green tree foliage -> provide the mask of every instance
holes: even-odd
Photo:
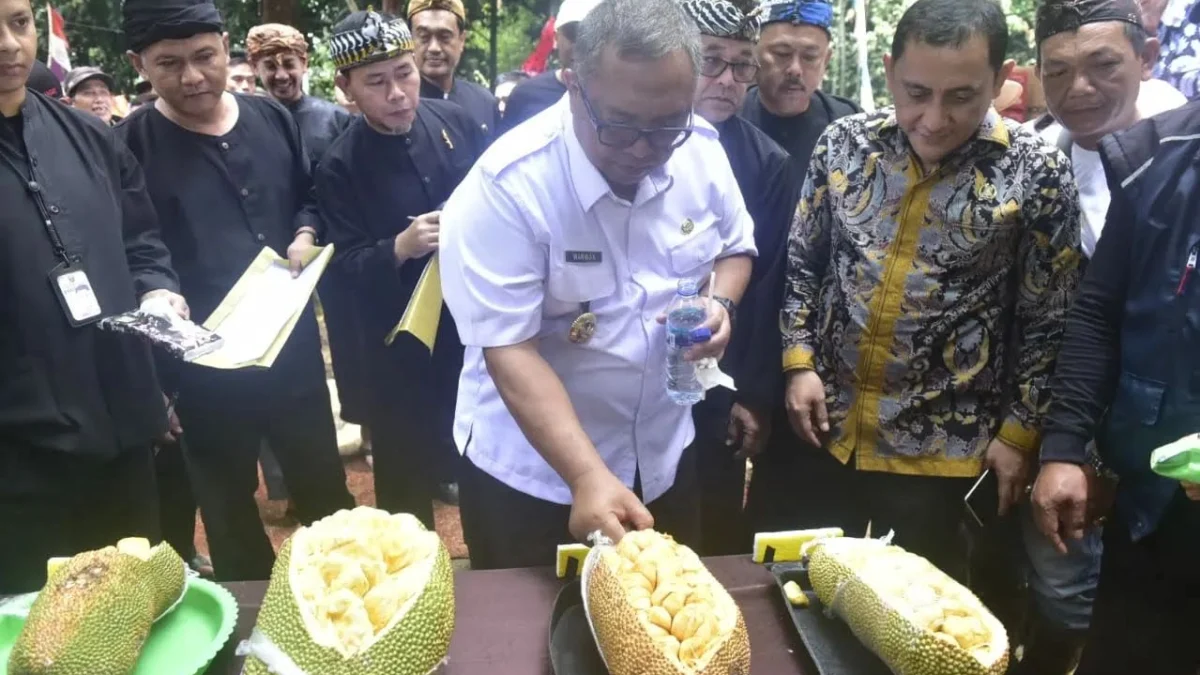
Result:
[[[54,0],[54,5],[65,18],[73,65],[97,65],[113,75],[122,90],[129,90],[137,75],[126,59],[119,0]],[[497,33],[497,73],[517,69],[536,45],[542,25],[558,5],[560,0],[502,0]],[[310,37],[311,89],[319,95],[332,96],[333,69],[324,48],[331,27],[348,12],[351,3],[346,0],[297,0],[297,27]],[[836,51],[824,86],[827,90],[857,100],[859,83],[854,25],[854,0],[834,0],[836,21],[834,32]],[[887,101],[882,58],[890,45],[895,26],[904,10],[916,0],[868,0],[867,34],[871,80],[878,103]],[[459,73],[485,85],[495,80],[490,68],[490,0],[464,0],[470,21],[468,42]],[[1037,0],[1001,0],[1009,16],[1010,56],[1022,65],[1034,62],[1032,27]],[[214,0],[224,15],[232,46],[241,46],[248,29],[260,22],[259,0]],[[45,5],[35,1],[40,36],[40,53],[44,59],[46,40]],[[372,0],[355,0],[355,6],[366,8]]]
[[[125,40],[121,28],[121,0],[52,0],[54,6],[63,15],[70,47],[72,65],[94,65],[103,68],[115,78],[121,90],[130,91],[137,75],[125,57]],[[518,67],[535,45],[541,26],[559,0],[505,0],[499,18],[497,66],[500,73]],[[330,29],[351,10],[348,0],[297,0],[297,27],[309,37],[312,72],[310,84],[315,94],[332,96],[333,70],[325,45]],[[464,75],[484,84],[495,78],[489,68],[490,46],[488,0],[465,0],[470,23],[470,34],[461,69]],[[224,16],[232,47],[240,47],[249,29],[260,22],[260,2],[256,0],[214,0]],[[47,24],[44,4],[34,0],[39,29],[39,57],[45,60]],[[382,9],[383,1],[357,0],[353,5],[364,8],[372,4]]]

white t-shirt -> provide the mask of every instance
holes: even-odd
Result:
[[[1076,144],[1072,144],[1070,157],[1079,195],[1082,214],[1081,243],[1083,251],[1089,259],[1092,255],[1104,225],[1111,199],[1099,152],[1085,149]],[[1168,83],[1158,80],[1150,80],[1141,82],[1137,104],[1139,116],[1144,119],[1181,106],[1188,101],[1185,96]],[[1039,133],[1046,142],[1057,145],[1063,127],[1056,122]]]
[[[1077,144],[1072,144],[1071,151],[1072,166],[1078,189],[1082,215],[1081,226],[1081,244],[1084,253],[1090,260],[1102,230],[1111,199],[1099,152],[1085,149]]]

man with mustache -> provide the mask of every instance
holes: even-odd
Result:
[[[692,546],[698,542],[701,493],[695,472],[691,410],[671,400],[666,389],[667,334],[660,320],[683,280],[705,284],[715,274],[705,325],[713,338],[690,346],[685,359],[720,358],[728,343],[734,311],[751,276],[754,230],[715,129],[692,113],[701,59],[698,30],[675,0],[604,0],[580,24],[573,69],[567,73],[568,97],[497,140],[451,197],[442,213],[441,284],[466,349],[453,435],[464,455],[461,514],[473,569],[544,565],[558,546],[598,531],[616,541],[628,530],[656,526]]]
[[[98,329],[99,319],[135,309],[146,300],[164,296],[181,316],[188,315],[168,253],[159,236],[157,218],[137,162],[109,128],[94,117],[63,105],[57,96],[58,81],[35,58],[38,40],[34,11],[28,0],[0,0],[0,233],[0,463],[0,594],[35,592],[46,582],[46,559],[98,548],[128,536],[159,537],[153,446],[168,434],[168,416],[149,347],[141,340]]]
[[[786,261],[786,239],[803,179],[785,151],[762,131],[737,115],[758,69],[753,50],[759,35],[759,17],[754,0],[684,0],[681,4],[701,32],[701,64],[695,98],[695,111],[718,130],[721,142],[754,223],[755,244],[760,253],[738,311],[730,346],[720,365],[737,382],[737,393],[723,388],[713,389],[692,409],[697,438],[695,445],[699,479],[703,495],[701,552],[705,555],[734,554],[744,550],[748,533],[742,515],[747,457],[756,457],[769,433],[769,415],[782,397],[778,319]]]
[[[98,68],[91,66],[84,66],[71,70],[66,76],[64,86],[66,94],[66,102],[77,109],[96,117],[108,126],[120,121],[120,118],[114,115],[113,108],[114,103],[113,94],[115,83],[111,77]]]
[[[805,487],[789,496],[794,514],[788,527],[839,526],[858,535],[870,521],[875,532],[896,531],[896,541],[960,580],[966,577],[966,547],[959,539],[964,496],[985,467],[998,477],[1001,516],[1024,495],[1048,397],[1048,382],[1079,273],[1079,205],[1072,175],[1063,154],[991,107],[1014,65],[1006,56],[1008,33],[1005,13],[995,0],[918,0],[900,19],[884,67],[895,107],[834,121],[816,146],[792,231],[783,315],[786,404],[794,429],[806,443],[795,451]]]
[[[489,139],[495,133],[498,114],[496,99],[488,89],[455,75],[464,50],[467,36],[467,15],[462,0],[409,0],[408,21],[415,39],[417,63],[421,74],[421,97],[450,100],[465,109]]]
[[[392,328],[403,315],[423,271],[438,248],[439,210],[483,150],[483,134],[462,108],[448,101],[419,98],[420,78],[413,55],[413,39],[403,20],[369,10],[349,15],[334,28],[329,53],[338,69],[336,83],[363,112],[330,148],[315,175],[318,202],[332,242],[336,245],[335,268],[346,279],[348,299],[360,332],[361,363],[371,366],[363,373],[368,420],[372,428],[376,503],[382,510],[415,514],[430,530],[434,527],[432,503],[440,480],[437,470],[447,457],[458,457],[452,436],[453,416],[463,351],[449,312],[443,312],[432,352],[411,335],[401,333],[390,346],[385,342]]]
[[[297,124],[285,108],[270,98],[226,93],[228,44],[219,10],[208,0],[126,0],[122,10],[131,63],[161,96],[153,105],[140,108],[116,129],[146,170],[148,190],[163,225],[163,234],[198,321],[209,316],[265,246],[286,257],[294,274],[299,274],[322,229],[313,196],[310,167]],[[270,575],[275,556],[262,525],[254,497],[258,484],[257,462],[264,438],[280,464],[299,519],[307,523],[353,504],[341,465],[315,314],[310,301],[271,369],[220,370],[183,363],[173,375],[178,391],[178,414],[187,431],[183,447],[194,492],[203,517],[218,580],[264,579]]]
[[[756,49],[756,55],[760,66],[757,77],[758,86],[749,91],[742,109],[742,117],[764,131],[790,154],[799,174],[803,175],[818,137],[833,120],[861,111],[851,100],[828,94],[819,90],[832,54],[830,28],[833,21],[833,8],[829,0],[766,0],[762,4],[762,33]]]
[[[308,44],[303,34],[293,27],[281,24],[265,24],[251,28],[246,39],[247,55],[254,70],[269,95],[288,109],[299,125],[302,138],[315,168],[332,142],[348,125],[351,119],[350,114],[334,103],[306,94],[303,89],[303,82],[308,69]]]

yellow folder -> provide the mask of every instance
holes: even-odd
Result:
[[[197,358],[193,363],[217,369],[270,368],[287,342],[335,251],[332,245],[310,249],[303,272],[298,279],[291,279],[287,261],[266,246],[202,326],[224,337],[225,343],[221,349]]]
[[[434,254],[429,261],[420,278],[402,318],[385,339],[385,344],[390,347],[401,332],[411,333],[432,352],[439,326],[443,300],[443,295],[440,282],[440,271],[438,254]]]

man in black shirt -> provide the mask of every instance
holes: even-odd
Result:
[[[754,81],[757,68],[752,50],[760,32],[755,0],[685,0],[681,6],[696,21],[701,33],[701,66],[695,100],[696,113],[716,127],[755,226],[755,243],[759,253],[749,285],[738,308],[733,336],[720,367],[736,381],[738,391],[714,388],[693,408],[698,468],[704,500],[702,506],[703,536],[702,555],[723,555],[744,552],[747,532],[742,517],[747,457],[756,456],[767,436],[771,411],[782,400],[781,347],[778,324],[786,266],[786,241],[803,181],[785,151],[760,130],[738,116],[750,82]]]
[[[353,116],[339,105],[304,93],[302,89],[302,81],[308,69],[307,41],[296,28],[280,24],[265,24],[250,29],[246,40],[248,54],[269,95],[289,109],[297,122],[314,171],[332,143],[349,125]],[[350,307],[352,299],[347,288],[348,283],[338,269],[328,269],[318,289],[325,318],[341,410],[340,415],[344,421],[359,424],[365,423],[365,386],[359,330]]]
[[[563,80],[563,72],[572,67],[574,43],[579,24],[601,0],[564,0],[560,6],[555,21],[555,46],[560,68],[548,70],[518,85],[508,99],[500,125],[501,134],[511,129],[558,102],[568,92]]]
[[[308,150],[314,169],[332,142],[349,124],[351,115],[337,104],[303,93],[303,79],[308,70],[308,44],[302,33],[293,27],[281,24],[263,24],[250,29],[246,39],[247,55],[268,94],[290,111],[299,125],[302,138]]]
[[[1194,102],[1105,137],[1099,147],[1112,198],[1103,229],[1069,318],[1051,386],[1053,394],[1040,451],[1041,466],[1032,495],[1039,528],[1065,554],[1068,539],[1081,540],[1095,515],[1089,512],[1088,443],[1093,437],[1105,466],[1119,474],[1115,511],[1105,527],[1100,577],[1086,646],[1077,672],[1081,675],[1140,673],[1160,675],[1193,675],[1200,666],[1195,630],[1200,612],[1200,486],[1173,480],[1151,471],[1150,455],[1156,448],[1197,433],[1200,416],[1200,297],[1196,271],[1200,248],[1200,196],[1196,158],[1200,152],[1200,103]]]
[[[166,410],[148,346],[138,340],[97,329],[97,319],[130,310],[149,297],[164,294],[182,315],[187,313],[167,251],[157,235],[157,220],[137,161],[101,122],[26,87],[37,44],[33,10],[28,0],[0,0],[0,319],[0,543],[0,594],[35,591],[46,581],[46,559],[102,547],[122,537],[140,535],[157,539],[159,530],[152,444],[168,431]],[[56,291],[65,274],[86,275],[86,291],[78,294]]]
[[[412,54],[413,42],[404,20],[360,10],[339,23],[330,42],[331,55],[338,68],[337,83],[358,105],[362,114],[333,145],[314,177],[320,210],[336,250],[335,263],[348,277],[363,333],[363,359],[371,364],[368,374],[377,505],[387,511],[412,513],[433,529],[432,503],[446,458],[459,457],[451,434],[463,351],[452,316],[444,308],[432,352],[411,335],[401,333],[389,347],[384,341],[403,314],[437,243],[440,208],[483,150],[483,134],[461,107],[446,101],[419,98],[420,76]]]
[[[228,56],[221,18],[214,5],[203,0],[125,0],[124,25],[133,64],[161,96],[153,105],[138,110],[118,126],[118,133],[145,167],[149,192],[164,226],[162,233],[198,319],[207,319],[264,246],[286,256],[296,274],[317,238],[320,225],[313,197],[309,163],[297,125],[285,108],[269,98],[238,96],[225,92]],[[344,483],[314,311],[310,303],[271,369],[228,371],[185,365],[178,372],[178,411],[186,432],[184,452],[206,529],[218,579],[265,579],[270,575],[274,554],[260,522],[254,496],[258,484],[256,462],[265,437],[281,466],[299,518],[307,523],[353,504]]]
[[[467,16],[462,0],[409,0],[408,20],[415,38],[416,59],[421,75],[420,97],[448,100],[460,105],[480,127],[485,137],[490,138],[495,133],[498,114],[495,97],[485,88],[454,75],[465,48]]]
[[[829,0],[770,0],[763,4],[763,25],[757,53],[760,64],[757,87],[750,90],[742,110],[743,117],[764,131],[790,154],[802,177],[806,173],[809,159],[820,135],[833,120],[862,111],[848,99],[827,94],[819,90],[832,54],[830,29],[833,19],[833,9]]]

